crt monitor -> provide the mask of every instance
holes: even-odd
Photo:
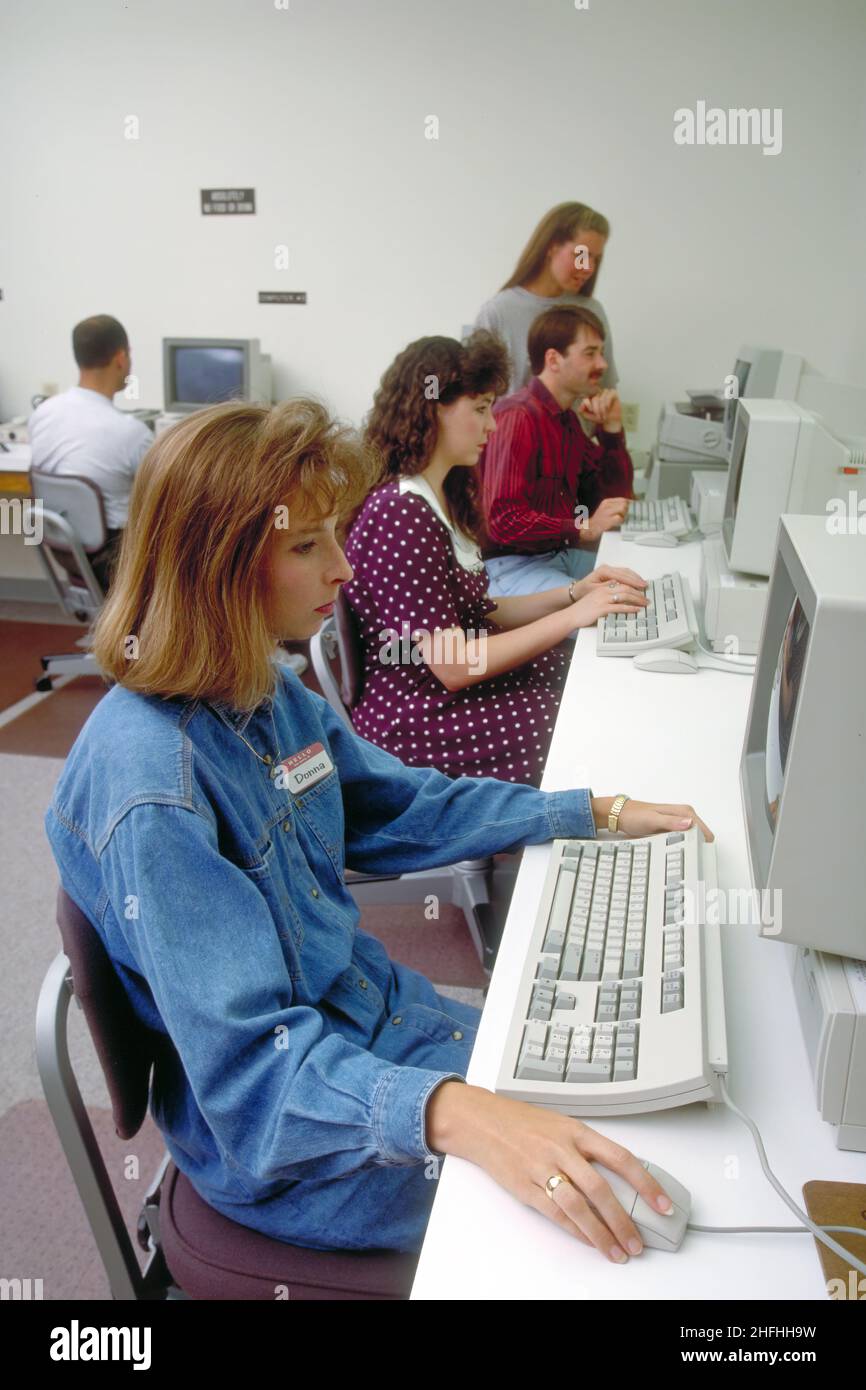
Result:
[[[773,895],[774,912],[761,914],[764,936],[862,960],[866,955],[866,898],[863,893],[866,834],[863,803],[866,769],[866,538],[855,526],[843,532],[829,527],[826,516],[786,515],[780,518],[773,570],[769,586],[741,762],[740,776],[753,888]]]
[[[737,383],[737,394],[728,400],[725,415],[725,431],[728,441],[732,439],[738,399],[774,398],[794,401],[798,399],[801,382],[805,373],[810,371],[802,356],[779,349],[744,345],[738,351],[733,373]]]
[[[741,400],[738,405],[731,445],[722,527],[722,537],[728,566],[732,571],[762,577],[770,576],[778,519],[783,512],[816,513],[826,518],[833,499],[846,499],[852,490],[858,498],[866,495],[866,457],[862,440],[843,440],[832,433],[818,416],[791,402],[778,400]]]
[[[270,404],[270,358],[260,353],[259,339],[219,339],[165,338],[163,342],[164,399],[166,412],[187,412],[232,399]]]

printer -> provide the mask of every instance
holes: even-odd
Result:
[[[694,464],[700,461],[704,467],[704,460],[715,461],[723,468],[727,462],[727,443],[724,425],[725,403],[716,392],[689,391],[689,402],[667,402],[663,404],[659,417],[656,446],[659,459],[663,461],[684,461]]]

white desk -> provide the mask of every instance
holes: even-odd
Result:
[[[647,1248],[625,1266],[614,1266],[597,1250],[584,1246],[506,1192],[478,1166],[451,1156],[444,1163],[412,1293],[413,1299],[827,1299],[824,1281],[812,1235],[712,1235],[689,1232],[676,1255]],[[626,791],[638,799],[691,803],[717,837],[719,887],[751,887],[739,786],[739,764],[752,677],[702,669],[697,675],[665,675],[637,671],[628,659],[595,657],[595,628],[579,633],[542,786],[549,791],[589,785],[598,796]],[[817,1114],[808,1062],[788,976],[789,946],[758,937],[754,927],[722,927],[730,1088],[731,1097],[759,1126],[772,1170],[801,1206],[803,1184],[810,1179],[866,1182],[866,1156],[836,1149],[831,1129]],[[666,1169],[692,1192],[691,1220],[700,1225],[795,1225],[795,1219],[763,1177],[752,1137],[741,1121],[723,1106],[694,1105],[636,1116],[589,1119],[585,1122]],[[548,848],[534,845],[525,851],[467,1079],[492,1091],[547,863]],[[637,546],[609,533],[602,542],[598,563],[628,565],[649,579],[677,569],[689,578],[697,598],[701,545],[692,542],[675,550]]]

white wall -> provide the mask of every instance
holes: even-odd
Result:
[[[659,402],[691,386],[721,381],[741,340],[757,340],[802,352],[823,371],[866,383],[863,259],[866,11],[862,0],[595,0],[583,12],[564,0],[294,0],[286,12],[269,0],[92,0],[48,7],[7,0],[1,25],[4,207],[0,228],[0,415],[21,412],[45,381],[73,384],[70,327],[86,314],[112,312],[128,326],[143,404],[162,405],[160,341],[164,335],[258,336],[275,363],[277,395],[316,391],[343,416],[359,422],[384,367],[410,338],[456,332],[506,277],[538,217],[557,201],[580,198],[607,213],[614,227],[598,290],[612,323],[624,398],[641,402],[640,444],[651,441]],[[752,147],[678,147],[673,140],[673,112],[702,98],[711,106],[783,108],[783,150],[775,159]],[[257,216],[208,220],[199,213],[200,187],[255,185]],[[258,289],[306,289],[307,307],[257,306]],[[290,246],[290,270],[274,270],[274,246]],[[124,140],[124,118],[140,118],[140,140]],[[424,120],[439,116],[440,140],[425,140]]]

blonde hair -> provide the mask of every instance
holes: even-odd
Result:
[[[271,534],[283,522],[296,527],[298,517],[343,515],[357,507],[369,491],[381,466],[379,457],[313,399],[295,399],[273,407],[232,402],[200,410],[160,435],[143,459],[135,479],[115,577],[94,628],[93,653],[102,673],[125,687],[144,694],[221,701],[239,709],[252,709],[274,690],[275,639],[268,629],[264,607],[264,560]],[[288,519],[277,509],[289,505]]]
[[[578,202],[567,202],[555,206],[541,219],[523,250],[512,275],[501,288],[522,287],[539,275],[544,267],[548,251],[554,245],[558,245],[576,236],[579,231],[593,231],[607,239],[610,234],[610,225],[607,218],[588,206]],[[578,293],[589,298],[594,292],[600,268],[600,263],[594,273],[584,284]]]

